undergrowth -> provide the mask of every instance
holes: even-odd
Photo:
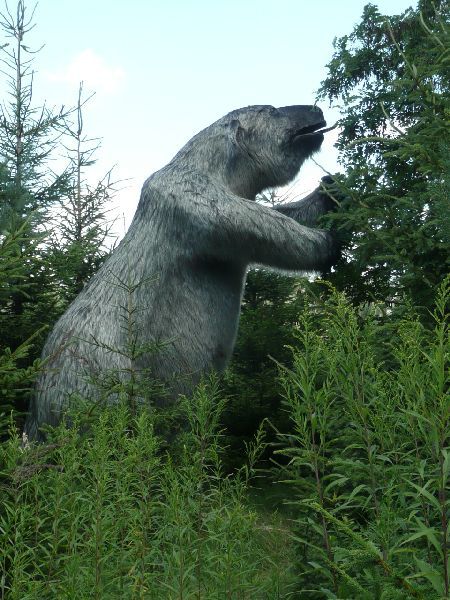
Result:
[[[225,470],[226,450],[221,422],[225,404],[216,377],[202,382],[191,397],[182,399],[179,408],[183,425],[178,436],[168,436],[163,415],[145,404],[127,401],[131,388],[126,380],[117,405],[101,407],[86,420],[86,410],[70,414],[70,427],[64,422],[49,432],[45,444],[29,444],[11,424],[9,439],[1,445],[0,598],[17,600],[54,598],[255,599],[294,598],[380,600],[449,598],[449,473],[450,469],[448,368],[449,364],[448,306],[450,287],[448,279],[439,289],[433,314],[434,328],[426,328],[407,306],[399,319],[376,306],[353,308],[342,294],[331,291],[327,302],[309,300],[297,323],[292,368],[280,367],[280,380],[292,429],[281,433],[275,453],[280,462],[262,482],[279,481],[289,508],[284,517],[274,514],[271,506],[255,509],[248,492],[266,444],[262,426],[249,446],[244,466],[230,474]]]
[[[290,501],[298,512],[293,535],[301,552],[300,597],[378,599],[422,598],[426,600],[449,598],[450,553],[449,548],[450,496],[448,482],[450,470],[449,317],[450,282],[449,278],[439,289],[433,314],[434,329],[425,329],[410,308],[399,321],[384,317],[378,306],[355,310],[341,293],[333,293],[325,305],[313,305],[301,315],[297,328],[297,345],[292,349],[294,361],[292,370],[280,368],[286,408],[291,417],[292,432],[281,436],[282,448],[276,452],[290,459],[283,476],[294,486]]]
[[[248,449],[248,463],[233,476],[226,476],[222,469],[219,419],[223,406],[215,381],[209,381],[199,386],[192,398],[183,400],[182,411],[189,425],[171,449],[155,432],[155,413],[144,409],[134,416],[125,404],[104,409],[89,423],[89,432],[75,417],[70,428],[63,424],[53,431],[44,445],[25,445],[15,430],[1,449],[3,510],[0,523],[1,568],[0,597],[18,600],[52,598],[180,598],[286,598],[294,580],[291,568],[293,551],[286,531],[272,523],[262,523],[255,511],[248,508],[246,496],[250,476],[264,443],[261,430]]]

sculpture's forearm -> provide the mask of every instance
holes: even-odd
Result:
[[[274,210],[289,217],[302,224],[312,227],[319,227],[318,221],[320,217],[336,207],[336,203],[335,199],[337,191],[334,182],[331,177],[326,176],[322,178],[321,185],[307,196],[298,201],[286,204],[276,206]]]

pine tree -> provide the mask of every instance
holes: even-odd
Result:
[[[47,257],[55,274],[60,295],[61,306],[65,307],[81,290],[84,285],[100,265],[109,253],[108,242],[112,236],[111,230],[113,222],[109,217],[112,198],[116,190],[116,182],[112,180],[112,170],[110,170],[93,187],[86,178],[85,170],[94,165],[96,161],[95,155],[101,145],[98,139],[87,137],[84,130],[83,107],[92,97],[83,99],[83,84],[80,83],[75,113],[75,124],[68,123],[65,134],[65,147],[70,161],[70,173],[69,184],[63,194],[58,200],[55,230]]]
[[[345,183],[351,198],[334,217],[339,228],[350,232],[351,239],[346,256],[336,270],[334,282],[353,296],[356,301],[367,301],[375,298],[397,302],[400,294],[407,294],[415,304],[429,306],[435,287],[448,272],[450,251],[450,230],[448,218],[450,126],[450,30],[449,26],[450,8],[447,0],[439,0],[434,3],[421,0],[416,10],[409,9],[401,15],[386,17],[373,5],[366,5],[361,21],[350,34],[336,40],[334,56],[328,66],[328,77],[323,81],[319,96],[339,103],[341,110],[341,131],[338,143],[342,163],[346,170]]]
[[[35,304],[46,304],[46,309],[41,311],[42,316],[48,314],[49,298],[42,281],[43,263],[39,244],[45,237],[44,222],[52,205],[63,192],[67,184],[67,172],[55,176],[49,167],[49,160],[55,153],[67,113],[64,109],[54,113],[45,106],[35,106],[33,102],[34,64],[36,52],[24,43],[33,26],[34,10],[29,16],[23,0],[18,0],[14,15],[6,5],[6,12],[0,16],[0,26],[8,41],[1,49],[4,74],[8,88],[8,98],[0,108],[0,162],[1,166],[0,195],[2,202],[0,213],[0,235],[3,242],[11,238],[16,239],[16,250],[22,262],[20,278],[10,279],[8,289],[10,293],[2,295],[0,307],[0,327],[2,331],[2,346],[16,347],[37,330],[42,323],[36,320]]]

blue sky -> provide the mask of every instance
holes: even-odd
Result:
[[[326,74],[325,64],[331,59],[333,38],[349,33],[360,19],[366,0],[160,0],[40,0],[35,15],[36,26],[27,41],[35,47],[46,43],[36,60],[35,94],[37,102],[44,98],[52,105],[75,103],[79,81],[83,79],[86,92],[97,92],[84,113],[87,134],[103,138],[97,168],[90,173],[93,178],[116,164],[116,178],[131,179],[114,200],[116,205],[129,224],[138,199],[140,187],[147,176],[165,164],[192,135],[232,109],[252,104],[270,104],[277,106],[314,103],[316,89]],[[321,169],[312,163],[303,167],[296,189],[298,194],[310,191],[322,174]],[[383,14],[398,14],[416,3],[409,0],[374,0]],[[331,134],[317,160],[330,172],[336,171],[336,155]],[[336,109],[322,106],[329,124],[337,117]]]

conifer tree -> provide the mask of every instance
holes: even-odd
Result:
[[[83,113],[83,108],[92,97],[83,98],[83,84],[80,83],[76,107],[74,111],[74,123],[67,123],[64,141],[70,164],[70,176],[64,192],[58,199],[54,232],[48,256],[58,284],[61,306],[64,307],[79,293],[86,282],[99,267],[109,252],[108,243],[112,235],[111,229],[114,222],[109,218],[112,198],[116,190],[116,182],[112,180],[112,168],[92,186],[86,176],[86,170],[95,164],[100,142],[97,138],[89,138],[85,132]]]
[[[14,14],[6,4],[5,12],[0,15],[0,27],[7,41],[1,48],[3,65],[2,72],[5,77],[8,91],[7,97],[0,107],[0,161],[1,165],[0,194],[2,201],[0,212],[0,235],[4,243],[11,238],[16,240],[15,249],[22,261],[20,278],[11,278],[8,286],[9,294],[3,294],[0,306],[0,327],[2,331],[1,346],[17,347],[39,327],[40,323],[35,312],[36,306],[46,304],[46,308],[40,311],[42,316],[49,314],[49,297],[42,279],[44,268],[40,251],[40,244],[45,236],[44,222],[52,205],[67,186],[67,171],[56,176],[49,167],[49,160],[54,156],[67,113],[63,108],[55,112],[45,106],[35,106],[33,99],[34,74],[33,67],[36,52],[26,44],[27,35],[33,28],[34,11],[28,11],[23,0],[18,0]]]
[[[416,10],[408,9],[404,14],[386,17],[373,5],[366,5],[361,21],[350,34],[336,40],[334,56],[328,66],[328,75],[322,84],[318,97],[340,105],[342,117],[338,147],[345,172],[345,183],[351,198],[334,217],[341,229],[348,231],[351,238],[345,259],[338,265],[333,281],[359,301],[379,299],[397,302],[400,295],[406,294],[418,305],[429,306],[436,286],[449,270],[450,236],[448,201],[450,186],[449,150],[450,146],[450,6],[447,0],[420,1]]]

